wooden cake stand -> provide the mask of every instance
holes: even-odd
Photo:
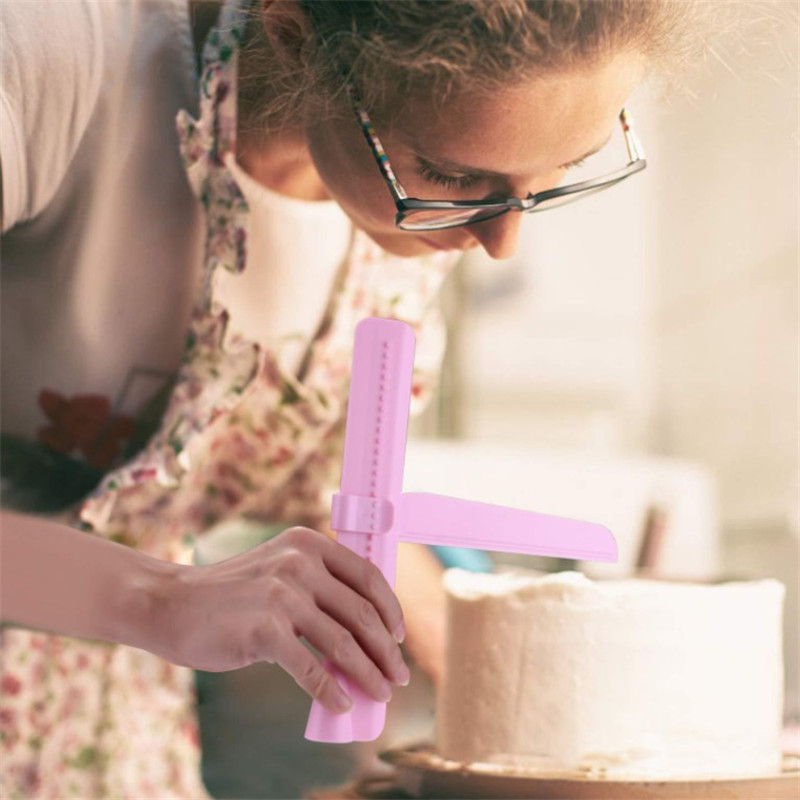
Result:
[[[593,777],[566,777],[538,776],[502,766],[482,765],[478,768],[442,759],[428,743],[389,750],[380,755],[381,759],[395,767],[393,775],[368,776],[339,789],[314,792],[308,795],[309,800],[373,800],[393,798],[397,800],[461,798],[503,799],[550,800],[798,800],[800,796],[800,755],[785,755],[781,774],[740,779],[652,781],[616,780]]]

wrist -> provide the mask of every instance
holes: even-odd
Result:
[[[178,591],[181,581],[181,573],[190,567],[141,555],[134,569],[127,572],[114,592],[115,613],[109,616],[116,628],[107,638],[163,656],[168,658],[170,645],[174,643],[174,622]]]

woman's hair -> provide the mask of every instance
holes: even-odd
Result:
[[[621,51],[631,51],[643,56],[650,72],[674,74],[684,62],[690,61],[702,40],[695,18],[696,3],[691,0],[297,0],[307,16],[310,33],[301,47],[288,56],[268,47],[258,18],[253,20],[248,57],[252,68],[244,77],[243,91],[258,106],[258,82],[268,98],[259,110],[267,119],[288,121],[303,112],[318,116],[332,113],[347,81],[354,83],[366,107],[379,114],[412,91],[426,91],[440,99],[462,88],[480,92],[516,84],[535,75],[561,74],[591,66]]]

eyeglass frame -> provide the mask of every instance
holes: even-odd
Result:
[[[536,209],[539,204],[555,197],[577,194],[575,201],[586,195],[580,193],[592,189],[600,190],[614,185],[645,168],[647,163],[642,147],[635,133],[631,116],[624,107],[619,114],[629,161],[624,168],[597,178],[528,194],[527,198],[509,197],[493,200],[471,200],[465,201],[425,200],[408,196],[396,176],[372,122],[353,86],[348,84],[347,93],[358,123],[377,165],[394,201],[397,212],[395,219],[396,226],[404,231],[439,230],[466,226],[491,220],[511,210],[527,213],[544,211],[561,206],[548,206]],[[472,220],[422,228],[404,228],[402,223],[408,214],[422,210],[463,210],[497,209],[497,214]]]

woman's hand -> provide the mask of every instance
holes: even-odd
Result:
[[[386,701],[392,696],[390,681],[404,686],[410,677],[398,644],[404,637],[403,615],[398,601],[379,569],[322,533],[297,526],[237,557],[209,566],[179,567],[159,582],[150,611],[157,615],[160,641],[150,641],[147,647],[172,662],[207,671],[223,671],[243,667],[257,661],[275,662],[291,674],[303,689],[333,712],[344,712],[351,706],[348,697],[316,657],[299,639],[300,635],[377,700]]]

